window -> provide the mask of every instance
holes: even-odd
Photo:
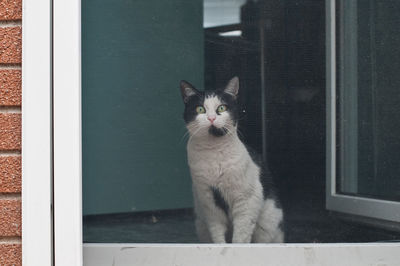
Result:
[[[242,105],[239,127],[242,141],[262,155],[264,162],[273,172],[285,214],[286,243],[319,242],[359,242],[382,241],[397,239],[400,233],[345,222],[326,211],[324,201],[325,118],[323,112],[325,108],[324,37],[324,6],[322,2],[299,1],[285,3],[261,1],[152,1],[140,2],[111,1],[98,5],[89,0],[82,2],[82,106],[83,242],[91,243],[198,243],[194,227],[194,218],[190,175],[186,160],[185,127],[182,118],[183,106],[178,87],[179,80],[186,79],[198,88],[213,89],[223,87],[234,75],[240,78],[239,99]],[[376,26],[388,29],[395,24],[388,15],[384,21],[370,16],[395,9],[384,3],[380,10],[363,3],[338,1],[337,60],[338,127],[337,174],[337,195],[364,198],[368,193],[361,190],[367,188],[379,189],[379,185],[387,182],[390,189],[397,180],[386,173],[388,180],[382,181],[377,171],[366,167],[374,165],[368,161],[381,147],[369,142],[377,129],[372,111],[383,105],[372,96],[378,88],[378,66],[387,61],[373,62],[377,42],[374,38]],[[382,156],[376,164],[380,166],[397,160],[393,154],[386,153],[388,158]],[[386,43],[380,49],[390,54],[397,39],[390,38],[392,44]],[[395,143],[396,134],[384,143]],[[375,173],[373,185],[369,180],[371,173]],[[330,198],[336,199],[336,195],[328,194],[328,209]],[[367,124],[371,126],[362,130],[356,129]],[[368,49],[360,43],[372,44]],[[381,192],[390,193],[382,187]],[[387,139],[383,135],[379,141]]]
[[[54,151],[55,205],[55,259],[59,264],[72,265],[79,261],[81,249],[81,227],[79,223],[82,214],[80,210],[81,203],[80,198],[81,189],[79,185],[80,175],[80,133],[79,127],[80,115],[79,101],[80,95],[80,63],[79,30],[81,25],[77,23],[80,3],[71,1],[67,3],[55,3],[54,10],[54,111]],[[279,258],[275,256],[268,256],[268,259],[280,261],[284,260],[289,266],[290,260],[295,260],[304,265],[311,263],[308,259],[306,250],[310,249],[318,255],[312,260],[318,262],[319,258],[323,261],[327,260],[324,255],[318,256],[325,253],[328,247],[329,254],[337,254],[339,259],[345,259],[349,263],[355,262],[351,265],[364,262],[354,257],[354,254],[361,254],[368,262],[373,261],[378,261],[379,258],[384,258],[388,264],[397,262],[396,254],[398,254],[398,245],[394,244],[374,244],[356,245],[352,244],[328,245],[327,246],[310,244],[306,245],[274,246],[265,245],[255,246],[246,246],[242,248],[233,246],[215,246],[211,245],[198,248],[198,245],[185,245],[186,249],[179,245],[175,246],[171,245],[147,245],[129,244],[125,245],[97,244],[85,244],[84,250],[86,266],[96,262],[90,260],[96,258],[101,258],[103,263],[112,262],[112,256],[117,255],[114,259],[117,263],[128,262],[132,259],[139,261],[144,258],[149,259],[168,259],[173,257],[174,251],[177,256],[178,261],[184,260],[189,257],[195,261],[199,261],[207,258],[224,260],[219,255],[211,256],[206,256],[214,252],[220,253],[229,252],[238,252],[236,256],[226,256],[235,259],[231,264],[251,261],[259,259],[266,259],[265,254],[275,254],[280,255]],[[359,215],[370,215],[369,213],[365,214],[358,212],[357,208],[350,209],[346,207],[350,201],[356,202],[359,198],[364,206],[372,206],[383,203],[379,208],[370,208],[378,212],[383,209],[388,210],[397,203],[392,199],[383,201],[363,197],[366,196],[381,197],[381,194],[364,193],[360,194],[355,194],[344,185],[347,181],[338,180],[339,187],[336,187],[335,175],[329,175],[335,172],[336,168],[336,147],[335,143],[336,137],[336,132],[339,132],[340,140],[347,141],[345,136],[349,132],[354,135],[353,139],[361,139],[360,134],[355,134],[350,130],[336,131],[336,118],[335,106],[336,108],[335,94],[331,95],[332,91],[336,92],[335,79],[336,66],[335,61],[331,62],[335,54],[335,45],[331,46],[335,38],[335,27],[334,20],[335,16],[334,1],[328,1],[327,10],[327,17],[328,25],[327,29],[328,49],[328,94],[327,109],[329,109],[327,123],[328,129],[327,139],[329,152],[327,160],[329,177],[334,178],[329,180],[328,185],[331,185],[328,190],[327,197],[328,208]],[[259,86],[261,95],[262,89],[269,88],[270,90],[264,92],[265,97],[269,96],[273,104],[262,107],[263,101],[259,100],[261,112],[260,119],[267,121],[267,125],[261,124],[261,132],[256,131],[259,136],[267,136],[267,138],[273,138],[270,134],[268,137],[268,130],[263,131],[262,128],[267,129],[273,125],[278,127],[283,125],[279,123],[281,116],[275,117],[274,123],[269,120],[271,112],[277,114],[283,114],[285,101],[281,101],[285,95],[291,95],[293,100],[291,103],[298,109],[292,109],[295,115],[301,115],[301,111],[305,112],[308,110],[313,113],[312,108],[308,109],[301,109],[301,103],[309,101],[320,93],[318,85],[321,80],[307,79],[307,83],[299,87],[295,86],[298,76],[294,75],[291,79],[284,79],[285,84],[292,84],[286,87],[285,94],[277,93],[275,89],[280,86],[272,87],[267,87],[278,84],[281,85],[282,79],[280,73],[292,73],[292,71],[284,72],[279,68],[271,68],[274,62],[281,62],[280,60],[274,61],[274,57],[270,57],[264,63],[260,63],[260,72],[264,73],[264,70],[270,73],[275,69],[278,71],[268,77],[272,79],[267,79],[264,74],[260,75],[259,83],[266,86]],[[273,38],[269,38],[264,44],[266,49],[260,49],[260,54],[271,55],[269,49],[273,48],[280,52],[281,37],[280,33],[285,32],[279,26],[275,28],[276,25],[274,20],[266,20],[262,27],[267,31],[261,31],[258,36],[263,40],[262,36],[267,33],[269,37],[276,36],[275,42],[268,42]],[[263,137],[257,146],[263,151],[277,150],[281,147],[287,148],[291,146],[282,146],[281,144],[286,142],[269,142]],[[292,5],[288,5],[286,10],[279,5],[275,6],[274,14],[278,14],[281,10],[283,15],[292,12],[293,16],[301,19],[298,10],[299,6],[297,2]],[[292,36],[299,36],[303,38],[307,35],[307,27],[316,27],[321,25],[314,22],[306,25],[303,29],[300,24],[293,24],[299,27],[291,32]],[[280,161],[282,154],[278,154],[279,156],[274,158],[275,162],[275,167],[281,171],[293,171]],[[350,152],[346,151],[337,153],[338,159],[346,156],[354,161],[355,148],[350,147]],[[293,141],[302,134],[314,137],[309,131],[298,130],[290,133]],[[113,54],[112,50],[107,53],[100,53],[96,54],[101,60],[103,56],[114,56],[124,60],[125,54]],[[363,177],[358,174],[354,176],[355,170],[348,170],[346,167],[340,168],[340,159],[339,160],[339,168],[345,172],[353,173],[352,175],[342,174],[344,178],[347,176],[361,178]],[[305,76],[314,74],[318,72],[317,66],[315,71],[311,70],[305,65],[301,74]],[[100,77],[105,74],[116,72],[116,70],[111,63],[107,73],[99,71],[94,74]],[[280,66],[284,69],[295,69],[295,65],[291,64],[293,61],[287,60],[286,64],[274,66]],[[324,202],[322,201],[315,202],[313,198],[309,198],[306,203],[311,204],[316,203],[316,205],[307,205],[312,207]],[[293,119],[292,121],[294,125],[299,125],[300,122],[304,122],[307,129],[307,120]],[[292,158],[294,163],[290,166],[296,165],[296,159],[302,159],[303,152]],[[310,51],[306,45],[302,47],[304,56],[308,56]],[[88,76],[87,70],[82,69],[83,80],[82,87],[85,87],[85,72]],[[291,55],[293,60],[298,57],[300,53],[292,51]],[[279,58],[286,58],[279,52],[274,55]],[[311,178],[307,184],[312,184],[316,180],[321,180]],[[99,30],[97,35],[99,38],[105,33]],[[296,183],[292,183],[293,188],[300,188],[305,186],[296,186]],[[84,42],[82,51],[83,57],[88,56],[84,51]],[[391,230],[390,235],[396,237],[396,232]],[[346,100],[338,103],[338,107],[342,104],[346,105]],[[112,105],[103,105],[104,108],[114,107]],[[119,82],[125,82],[122,80],[115,80],[117,86]],[[128,99],[120,96],[121,102]],[[341,112],[340,115],[346,116],[347,112]],[[133,246],[139,247],[137,249],[128,249]],[[346,98],[354,101],[351,95]],[[338,86],[339,96],[342,88]],[[323,7],[320,6],[323,19]],[[101,46],[103,42],[99,42],[95,44]],[[118,47],[118,43],[113,43],[114,47]],[[331,231],[332,235],[336,235],[336,231]],[[323,150],[320,158],[324,159]],[[303,11],[306,12],[310,8],[304,8]],[[123,24],[128,28],[132,25]],[[358,163],[362,162],[360,159],[356,159]],[[371,241],[378,240],[381,236],[372,240]],[[360,227],[356,226],[352,228],[360,229]],[[105,7],[97,5],[96,7],[100,8]],[[72,23],[63,23],[67,21],[71,22],[72,19]],[[121,50],[127,47],[121,46]],[[314,107],[319,105],[313,105],[308,107]],[[264,155],[267,160],[271,159]],[[288,192],[297,191],[293,189]],[[361,253],[352,252],[356,250]],[[120,10],[121,15],[124,10]],[[339,128],[341,122],[339,118]],[[333,145],[333,150],[329,148]],[[379,230],[375,226],[374,230]],[[152,255],[157,253],[157,257]],[[306,170],[313,169],[308,167]],[[145,64],[149,62],[142,61]],[[110,96],[110,102],[113,98]],[[355,181],[349,181],[350,184]],[[151,221],[154,221],[151,215]],[[296,258],[302,258],[297,261]],[[338,50],[342,49],[338,46]],[[340,79],[340,71],[338,71]],[[322,92],[326,92],[323,88]],[[86,97],[84,93],[82,97]],[[86,108],[83,104],[82,108]],[[198,253],[194,250],[199,250]],[[85,93],[83,88],[82,92]],[[382,216],[380,218],[386,218]]]

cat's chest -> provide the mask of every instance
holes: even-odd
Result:
[[[188,157],[189,165],[193,179],[198,179],[195,181],[200,181],[208,183],[210,185],[215,185],[218,183],[226,181],[227,179],[231,179],[244,171],[246,156],[245,151],[238,147],[234,147],[210,150],[206,150],[198,148],[188,148]]]

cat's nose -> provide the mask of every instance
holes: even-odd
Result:
[[[216,116],[208,116],[207,119],[212,123],[216,120]]]

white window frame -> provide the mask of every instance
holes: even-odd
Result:
[[[337,170],[336,143],[337,130],[336,129],[336,91],[337,87],[336,82],[336,22],[335,0],[327,0],[326,39],[327,58],[326,63],[326,75],[327,85],[326,103],[327,107],[326,120],[327,129],[326,134],[327,138],[326,151],[326,209],[334,211],[364,217],[377,219],[392,222],[400,223],[400,202],[390,201],[339,194],[336,187]]]
[[[54,254],[56,266],[82,265],[82,216],[81,153],[81,35],[81,0],[67,0],[65,1],[53,1],[53,100],[54,162]]]
[[[51,133],[52,129],[51,104],[52,77],[51,72],[51,1],[37,1],[23,0],[22,41],[22,261],[23,265],[39,265],[48,266],[52,265],[53,255],[52,203],[52,142]]]
[[[53,8],[50,1],[34,1],[24,0],[23,41],[23,214],[23,265],[86,265],[159,265],[261,265],[267,262],[271,265],[352,265],[397,265],[400,260],[400,244],[390,243],[348,244],[250,244],[245,245],[187,244],[82,244],[81,153],[81,82],[80,43],[81,37],[80,0],[54,1]],[[330,46],[334,29],[330,18],[334,17],[334,0],[327,0],[327,26],[328,62],[331,66],[335,49]],[[52,177],[54,167],[54,230],[52,226]],[[328,73],[328,86],[335,85],[331,73]],[[333,133],[327,134],[332,141]]]

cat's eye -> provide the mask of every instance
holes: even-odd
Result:
[[[227,110],[227,106],[225,105],[221,105],[217,108],[217,112],[220,113],[225,112]]]
[[[202,106],[197,106],[196,108],[196,112],[199,114],[201,114],[205,113],[205,108]]]

